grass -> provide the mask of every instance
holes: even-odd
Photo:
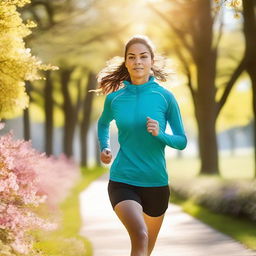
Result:
[[[239,241],[249,248],[256,250],[256,223],[246,219],[238,218],[227,215],[219,214],[213,212],[204,207],[197,205],[191,200],[183,200],[173,195],[170,202],[180,205],[184,211],[212,227],[232,237],[236,240]],[[254,176],[253,157],[252,153],[247,155],[227,156],[220,156],[219,158],[220,174],[223,179],[252,179]],[[172,177],[196,177],[199,173],[200,162],[198,158],[192,157],[188,157],[184,158],[167,160],[167,167],[170,173],[170,181],[172,184]]]
[[[82,177],[66,199],[60,206],[62,214],[62,223],[61,227],[57,230],[48,234],[43,234],[37,233],[36,235],[40,241],[36,243],[35,248],[40,250],[43,252],[43,256],[74,256],[72,255],[81,256],[79,255],[87,256],[92,255],[92,247],[89,241],[83,237],[79,235],[80,229],[82,224],[81,219],[79,207],[79,195],[89,184],[106,171],[106,169],[101,167],[87,169],[82,167]],[[80,253],[84,250],[78,249],[85,246],[86,255]],[[75,246],[77,249],[77,254]]]
[[[256,250],[256,223],[246,219],[237,218],[227,215],[214,213],[204,207],[197,205],[190,200],[183,200],[178,198],[173,194],[170,202],[180,205],[184,211],[196,218],[207,224],[215,229],[220,231],[230,236],[236,240],[240,242],[250,249]]]
[[[220,155],[219,158],[219,162],[220,174],[222,178],[227,179],[250,179],[254,177],[254,172],[253,153],[245,155],[226,156]],[[182,158],[171,158],[167,159],[167,167],[169,171],[170,178],[173,177],[193,177],[199,175],[200,163],[200,159],[196,157],[186,157]]]

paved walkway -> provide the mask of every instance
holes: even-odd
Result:
[[[181,208],[171,203],[168,209],[154,250],[151,256],[256,256],[256,251],[248,251],[244,246],[225,235],[215,230],[190,216],[182,211]],[[130,246],[130,242],[129,237],[124,228],[113,211],[108,198],[107,189],[107,177],[103,175],[100,179],[92,183],[80,196],[80,204],[83,221],[83,226],[81,230],[81,234],[87,237],[93,244],[94,256],[129,256]]]

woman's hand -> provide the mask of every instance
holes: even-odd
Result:
[[[152,119],[149,117],[147,117],[147,131],[153,135],[153,136],[157,136],[159,132],[159,124],[157,120]]]
[[[112,158],[111,150],[107,148],[106,148],[102,150],[100,157],[101,161],[105,164],[109,164],[111,162]]]

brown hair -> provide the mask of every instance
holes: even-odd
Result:
[[[115,57],[108,61],[106,67],[101,70],[97,76],[97,78],[99,85],[99,89],[95,90],[90,90],[92,91],[101,92],[101,94],[107,94],[116,91],[123,86],[122,82],[125,80],[131,81],[129,73],[125,65],[125,61],[127,56],[127,52],[130,46],[136,43],[140,43],[146,46],[150,53],[151,57],[154,62],[152,69],[152,75],[158,80],[163,81],[167,80],[168,73],[164,69],[164,67],[158,67],[155,63],[156,58],[154,54],[154,47],[152,43],[148,37],[140,35],[133,36],[126,44],[125,49],[124,58]],[[160,59],[164,57],[162,57],[158,55]]]

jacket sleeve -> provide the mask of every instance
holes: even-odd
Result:
[[[110,148],[109,130],[110,124],[110,123],[113,119],[113,117],[111,107],[111,100],[108,94],[105,99],[103,110],[101,115],[98,120],[97,129],[98,129],[97,132],[99,142],[100,150],[101,151],[105,148]]]
[[[159,133],[156,137],[162,142],[166,145],[176,149],[182,150],[186,147],[187,143],[187,139],[185,134],[181,116],[178,104],[174,96],[171,93],[171,97],[169,103],[169,104],[166,115],[167,121],[169,124],[171,128],[173,135],[168,134],[163,131],[159,128]]]

